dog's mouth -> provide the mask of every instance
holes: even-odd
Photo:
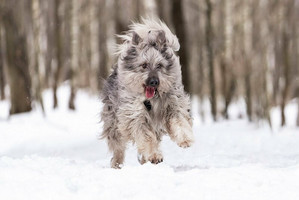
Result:
[[[155,87],[149,86],[145,86],[145,94],[147,99],[153,98],[154,97],[157,90],[157,88]]]

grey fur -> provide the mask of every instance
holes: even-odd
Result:
[[[181,147],[185,148],[190,146],[194,142],[194,137],[192,131],[192,120],[190,114],[190,101],[189,97],[184,91],[181,78],[181,67],[179,61],[171,45],[168,41],[175,41],[176,37],[172,34],[164,23],[147,21],[156,25],[160,23],[162,26],[156,26],[155,29],[148,28],[147,36],[144,32],[144,28],[146,24],[142,24],[143,38],[135,31],[138,30],[138,24],[134,24],[134,30],[122,37],[126,39],[119,52],[117,64],[114,66],[113,71],[106,81],[101,95],[104,106],[101,115],[102,119],[104,123],[102,137],[107,139],[109,150],[113,152],[113,156],[111,160],[111,167],[116,168],[120,168],[124,161],[125,152],[127,143],[131,141],[137,145],[138,152],[141,156],[139,160],[142,164],[148,161],[156,164],[163,161],[163,157],[159,147],[162,136],[166,134]],[[156,90],[154,97],[147,99],[145,93],[145,88],[150,77],[157,77],[160,83]],[[145,101],[150,103],[150,110],[145,105]]]

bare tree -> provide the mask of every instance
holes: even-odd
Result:
[[[5,8],[1,9],[3,26],[5,30],[5,34],[7,63],[8,81],[10,89],[10,99],[11,101],[10,114],[20,113],[23,112],[27,112],[31,110],[31,84],[29,72],[28,61],[26,38],[26,31],[24,26],[22,26],[24,23],[21,13],[27,12],[25,8],[23,10],[25,1],[10,0],[6,0],[1,2],[3,3]]]
[[[33,95],[35,99],[41,106],[43,112],[45,112],[44,109],[44,105],[42,95],[42,90],[44,86],[44,75],[45,69],[44,62],[42,62],[44,58],[43,54],[42,56],[41,44],[40,39],[41,41],[41,11],[40,4],[39,0],[33,0],[31,1],[32,7],[32,12],[33,32],[34,48],[35,52],[34,59],[34,63],[32,73],[33,74],[32,79]]]
[[[212,18],[212,9],[213,11],[212,3],[210,0],[206,0],[206,7],[207,5],[206,12],[206,41],[207,51],[208,63],[209,71],[210,93],[211,109],[214,121],[218,120],[217,119],[217,107],[216,88],[215,78],[214,65],[214,60],[213,43],[212,45],[213,37]]]
[[[55,45],[56,63],[56,68],[54,72],[53,91],[53,108],[57,108],[58,104],[57,93],[57,89],[59,84],[62,68],[63,68],[62,63],[62,50],[61,31],[61,20],[59,14],[60,0],[55,0],[55,6],[54,13],[55,11],[54,18],[55,23],[54,21],[55,30],[54,28],[55,34]]]
[[[286,6],[284,13],[285,11],[285,21],[283,25],[281,37],[282,44],[282,48],[283,56],[282,54],[283,60],[283,70],[284,86],[282,92],[281,105],[281,126],[283,126],[286,124],[285,109],[290,89],[292,78],[290,72],[291,74],[290,52],[289,54],[290,38],[291,38],[290,33],[290,21],[289,21],[292,14],[293,9],[293,5],[291,0],[288,0]]]
[[[115,10],[114,10],[115,26],[115,30],[116,34],[120,34],[127,29],[127,23],[126,25],[123,18],[122,9],[122,1],[120,0],[115,0],[114,2],[114,6]]]
[[[5,98],[5,83],[4,76],[5,78],[4,73],[4,67],[3,50],[3,46],[5,45],[2,45],[2,36],[1,23],[0,26],[0,100],[4,100]]]
[[[159,18],[163,21],[170,27],[172,28],[173,27],[172,23],[171,14],[170,16],[171,12],[170,14],[171,5],[170,0],[156,0],[156,2],[158,13]]]
[[[53,62],[55,58],[55,46],[56,46],[54,41],[55,37],[54,38],[55,26],[54,22],[55,6],[55,2],[53,1],[42,1],[41,4],[43,7],[46,17],[46,24],[45,22],[46,28],[46,47],[47,45],[45,67],[46,67],[45,76],[45,86],[48,87],[53,83],[49,83],[52,81],[52,74],[53,70],[52,68]],[[53,88],[53,93],[54,91],[54,86]]]
[[[72,44],[71,51],[71,60],[70,77],[71,93],[70,91],[69,105],[68,103],[69,109],[75,110],[75,103],[74,103],[76,92],[75,78],[75,74],[78,68],[79,64],[79,31],[78,16],[79,2],[76,0],[72,0],[71,11],[72,9],[71,18],[71,46]]]
[[[102,88],[103,78],[106,78],[108,74],[108,58],[107,39],[107,27],[106,22],[107,18],[106,7],[106,1],[104,0],[100,0],[99,11],[98,9],[99,17],[99,32],[98,30],[99,38],[98,36],[99,43],[98,48],[99,46],[99,60],[98,79],[98,89],[100,89]]]
[[[172,15],[172,19],[174,26],[175,32],[180,42],[180,49],[179,54],[180,58],[180,62],[182,66],[182,76],[184,87],[186,92],[190,92],[190,82],[189,67],[188,52],[187,35],[185,25],[183,9],[183,1],[179,0],[173,0],[172,3],[172,12],[171,10]]]
[[[251,81],[252,69],[250,55],[251,57],[252,41],[252,23],[250,10],[251,11],[250,7],[249,2],[244,2],[243,19],[243,55],[244,57],[243,62],[245,69],[244,68],[245,93],[246,109],[248,120],[251,121],[253,120],[252,113],[252,106],[253,108],[252,101],[252,85]]]
[[[231,46],[232,29],[231,14],[232,16],[231,9],[231,1],[223,0],[220,4],[220,13],[218,17],[219,17],[221,33],[221,37],[219,38],[222,38],[221,44],[220,61],[221,80],[221,88],[224,101],[224,108],[222,113],[225,118],[227,119],[229,118],[228,113],[228,108],[235,92],[236,86],[236,81],[234,75],[234,73],[230,66],[232,58],[231,57],[231,51],[232,47]]]
[[[288,50],[289,46],[289,37],[286,31],[288,30],[284,30],[282,36],[283,55],[283,63],[284,61],[283,67],[284,85],[283,91],[282,91],[281,108],[281,126],[283,126],[286,124],[285,109],[287,99],[289,91],[290,81],[290,67]]]

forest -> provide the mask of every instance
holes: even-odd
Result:
[[[33,109],[41,108],[46,116],[42,92],[50,88],[53,92],[53,109],[59,108],[57,89],[63,84],[67,84],[71,87],[69,95],[68,108],[72,110],[76,109],[75,99],[78,90],[82,89],[96,95],[100,93],[104,79],[109,75],[110,70],[116,59],[114,55],[115,44],[122,42],[115,36],[127,30],[130,23],[139,21],[143,18],[151,18],[163,20],[177,36],[181,45],[179,53],[185,90],[199,101],[199,105],[208,100],[210,104],[210,111],[214,121],[230,118],[228,111],[229,106],[234,102],[241,100],[245,102],[246,108],[246,117],[240,114],[239,118],[246,118],[251,122],[265,121],[271,126],[271,120],[270,110],[275,107],[280,107],[281,126],[285,125],[286,121],[285,106],[291,102],[296,102],[298,108],[297,126],[299,126],[299,11],[299,0],[250,0],[244,1],[236,0],[68,0],[0,0],[0,100],[10,100],[10,115],[25,112],[29,112]],[[205,112],[200,105],[198,111],[204,117]]]

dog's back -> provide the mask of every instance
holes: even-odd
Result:
[[[115,65],[112,72],[104,83],[104,86],[101,95],[101,97],[103,105],[101,116],[102,121],[104,121],[104,125],[103,129],[102,138],[113,137],[117,137],[117,131],[112,128],[117,126],[116,125],[117,121],[116,114],[118,108],[117,103],[118,105],[118,82],[117,65]]]

